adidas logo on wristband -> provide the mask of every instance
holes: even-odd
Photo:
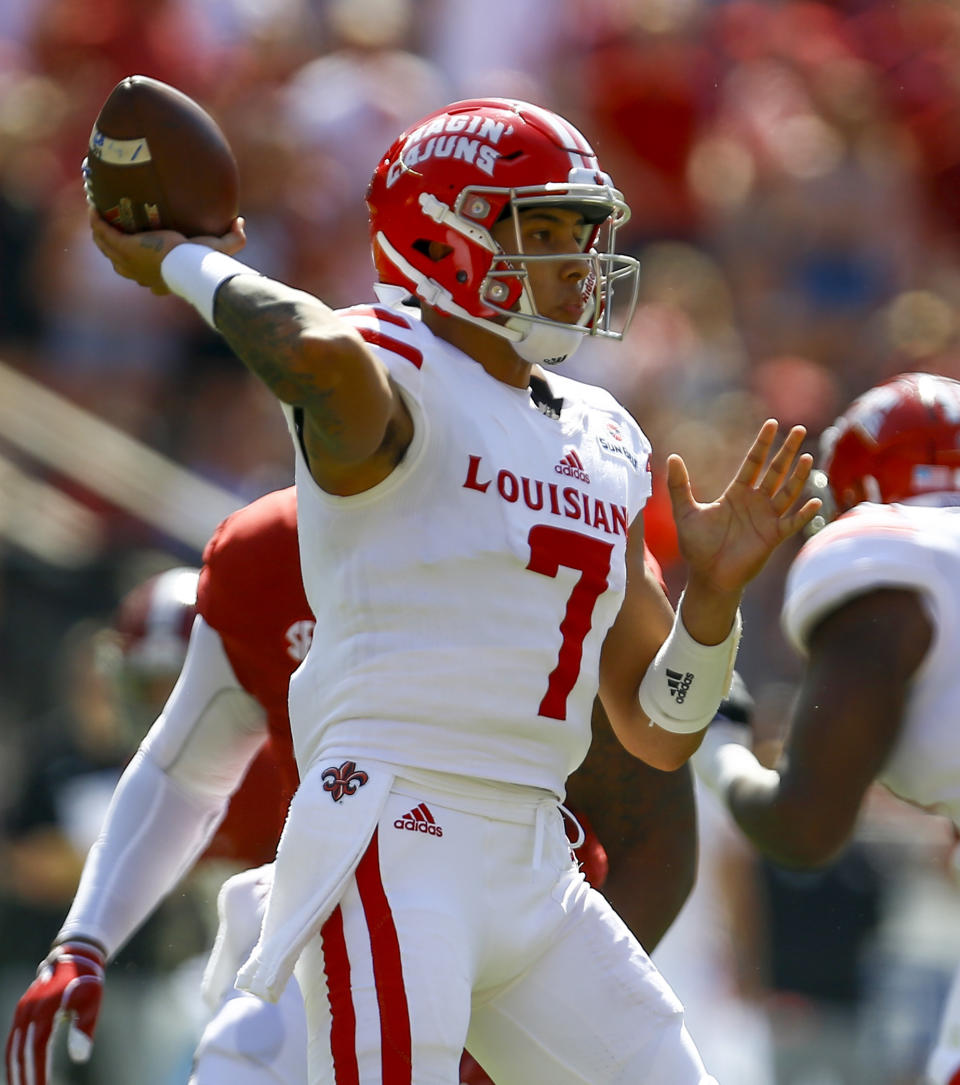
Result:
[[[692,672],[682,673],[666,668],[667,682],[670,696],[675,699],[678,705],[683,703],[694,680],[694,676]]]

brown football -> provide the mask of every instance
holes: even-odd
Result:
[[[129,233],[155,229],[174,229],[188,236],[212,235],[219,236],[227,232],[239,209],[239,175],[233,153],[220,127],[196,101],[173,87],[141,74],[124,78],[112,91],[101,108],[91,133],[88,153],[83,165],[85,188],[89,199],[106,220]]]

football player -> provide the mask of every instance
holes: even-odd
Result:
[[[91,212],[93,238],[121,275],[188,300],[284,405],[295,449],[300,562],[306,594],[317,621],[311,648],[290,682],[290,718],[301,779],[284,826],[260,938],[238,978],[242,988],[276,999],[296,966],[308,1020],[310,1081],[453,1082],[465,1045],[500,1083],[645,1080],[650,1085],[700,1085],[712,1081],[686,1029],[681,1005],[632,933],[600,893],[586,887],[569,852],[562,801],[568,777],[587,752],[595,696],[625,749],[657,768],[675,770],[693,753],[728,687],[739,639],[741,593],[778,545],[814,517],[819,501],[798,502],[811,464],[798,426],[774,449],[778,423],[766,420],[719,500],[699,504],[680,456],[668,459],[668,486],[688,577],[677,615],[644,561],[642,509],[650,492],[650,446],[631,415],[606,391],[559,375],[555,370],[587,336],[619,337],[635,301],[637,261],[616,251],[616,233],[630,212],[582,134],[562,117],[527,102],[478,98],[440,109],[400,135],[374,171],[367,195],[380,301],[338,312],[232,258],[244,241],[240,220],[227,236],[197,241],[168,230],[126,236]],[[407,294],[420,299],[421,315],[402,311]],[[578,976],[575,1008],[566,981]]]
[[[698,773],[724,800],[743,831],[768,857],[785,866],[809,867],[829,862],[849,838],[869,787],[876,780],[901,799],[960,824],[960,742],[955,725],[960,684],[960,382],[930,373],[905,373],[882,383],[858,397],[823,436],[823,467],[839,516],[805,543],[788,574],[781,618],[786,636],[806,660],[781,762],[776,769],[762,767],[749,749],[749,730],[726,722],[711,728],[694,761]],[[928,1065],[932,1085],[960,1085],[960,981],[955,981],[938,1043]]]
[[[213,854],[250,867],[227,881],[218,899],[220,927],[204,978],[204,996],[213,1013],[196,1051],[193,1085],[305,1085],[306,1035],[302,1001],[294,979],[275,1005],[235,989],[234,977],[256,941],[273,870],[270,864],[297,779],[285,689],[312,641],[314,619],[302,589],[296,533],[296,495],[294,487],[265,496],[225,520],[210,539],[198,579],[197,570],[178,568],[151,578],[124,597],[115,620],[128,672],[138,680],[126,699],[133,705],[148,700],[144,676],[171,675],[184,663],[180,682],[122,781],[101,836],[86,863],[74,905],[38,977],[18,1006],[8,1042],[8,1079],[21,1085],[45,1085],[56,1018],[71,1017],[70,1051],[80,1058],[89,1054],[100,1004],[104,966],[199,856]],[[576,853],[585,876],[598,889],[606,883],[611,859],[610,897],[643,944],[652,949],[679,909],[693,882],[695,827],[688,772],[660,773],[631,757],[613,740],[607,722],[598,717],[595,742],[580,772],[571,778],[567,796],[587,837]],[[476,1085],[489,1080],[467,1055],[461,1065],[461,1080]],[[593,820],[605,835],[610,854],[590,827]]]

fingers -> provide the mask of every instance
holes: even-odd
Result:
[[[84,1063],[88,1061],[91,1055],[93,1044],[92,1036],[87,1034],[80,1026],[78,1022],[71,1022],[68,1032],[67,1044],[68,1048],[68,1053],[72,1061],[76,1063]]]
[[[761,427],[751,447],[748,451],[735,477],[734,482],[753,488],[760,476],[768,454],[778,430],[778,422],[774,419],[767,419]]]
[[[6,1066],[9,1085],[45,1085],[49,1075],[50,1047],[49,1041],[52,1031],[52,1019],[49,1024],[23,1015],[18,1010],[6,1046]]]
[[[768,465],[764,467],[779,428],[777,420],[770,418],[763,423],[751,447],[748,451],[735,478],[735,483],[760,489],[769,496],[776,494],[790,474],[794,461],[806,435],[806,429],[802,426],[793,426]]]
[[[20,1029],[14,1026],[8,1036],[5,1055],[7,1078],[9,1085],[22,1085],[19,1069],[19,1063],[21,1044],[21,1034]]]
[[[85,977],[81,976],[71,982],[65,992],[63,1003],[63,1009],[70,1019],[70,1027],[68,1033],[68,1053],[74,1062],[85,1062],[89,1059],[101,1003],[102,983],[99,977],[93,976]]]
[[[690,483],[689,474],[682,458],[676,454],[671,454],[667,460],[667,483],[675,519],[687,508],[695,504]]]
[[[781,532],[783,539],[787,538],[806,527],[810,523],[820,510],[823,502],[818,498],[811,498],[800,508],[790,515],[781,518]]]
[[[234,255],[246,245],[245,220],[239,216],[232,224],[229,233],[218,239],[213,239],[213,247],[228,255]]]
[[[771,497],[779,491],[790,472],[806,434],[806,429],[802,426],[793,426],[768,466],[760,483],[760,488]]]
[[[799,457],[790,474],[785,480],[781,480],[780,488],[774,493],[772,502],[775,511],[780,515],[793,505],[800,496],[809,477],[813,464],[813,457],[806,453]]]
[[[52,1028],[36,1021],[30,1021],[22,1035],[22,1047],[13,1059],[13,1069],[16,1076],[11,1077],[11,1082],[19,1082],[19,1085],[45,1085],[49,1079],[52,1061],[52,1046],[50,1042]]]

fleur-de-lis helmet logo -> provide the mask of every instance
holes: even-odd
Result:
[[[338,767],[329,767],[323,771],[322,776],[324,790],[330,792],[334,801],[340,801],[343,797],[352,795],[368,781],[368,774],[362,770],[358,770],[354,761],[346,761]]]

